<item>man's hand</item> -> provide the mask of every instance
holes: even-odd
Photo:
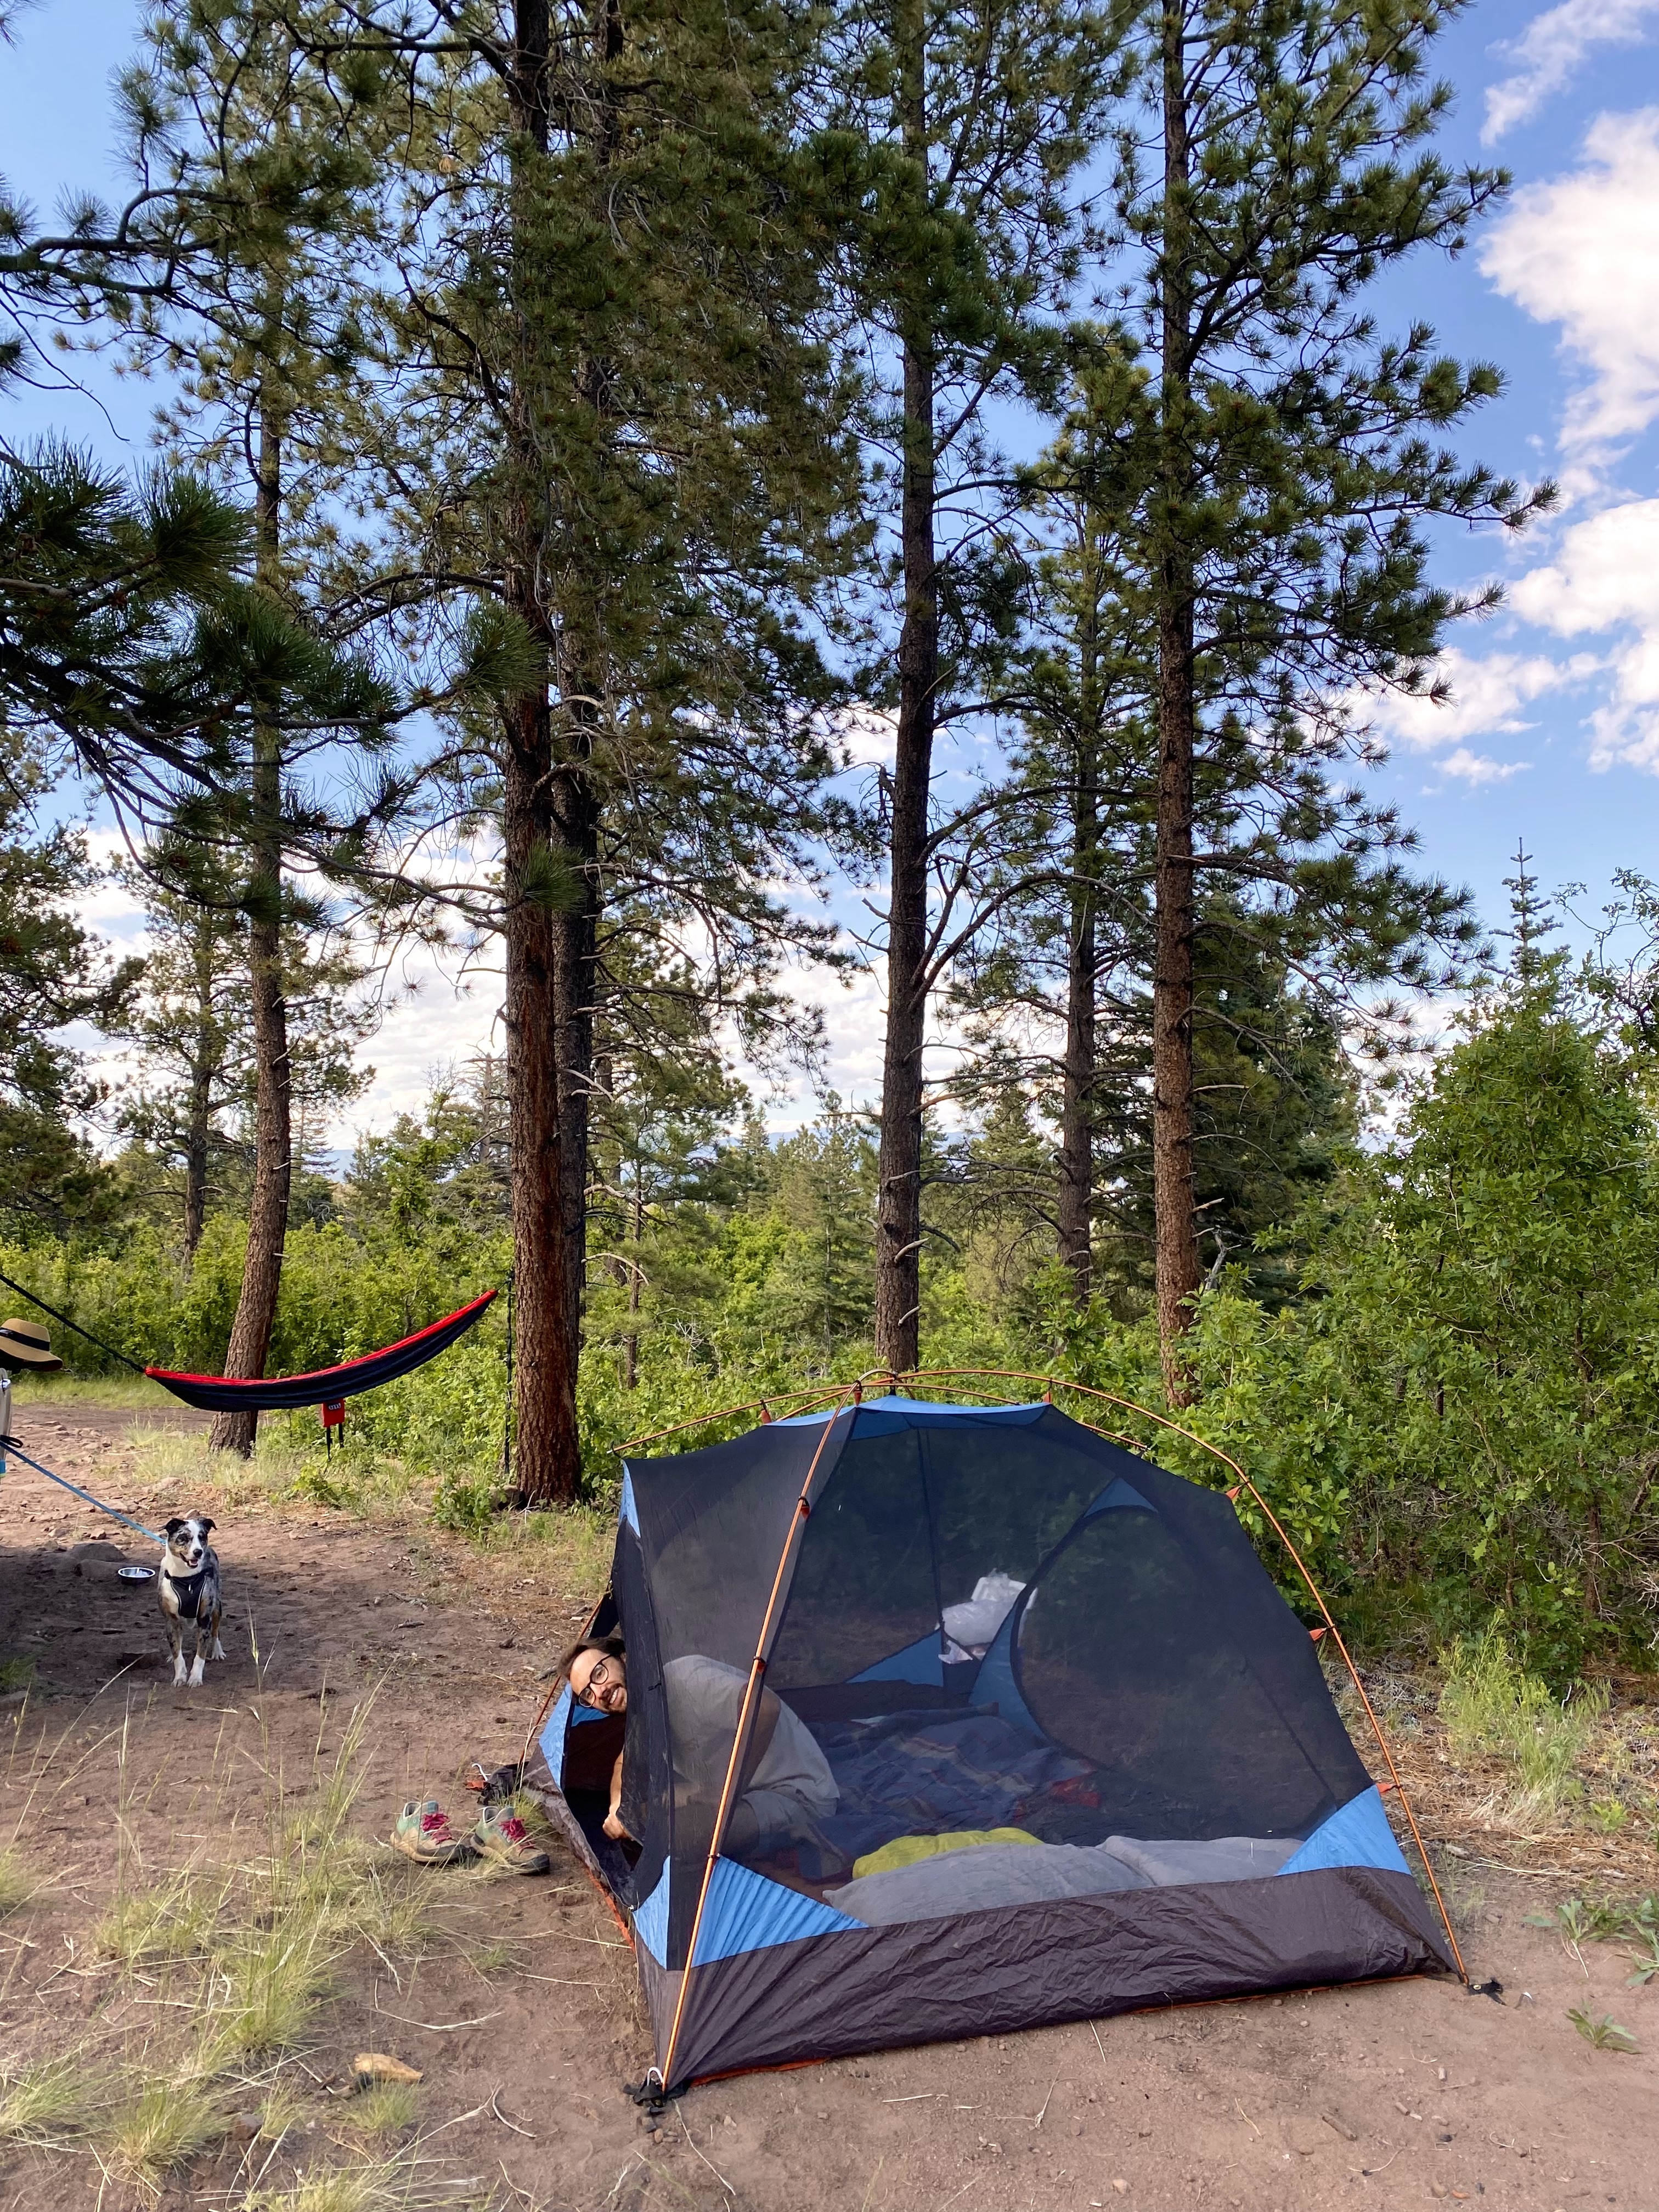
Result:
[[[613,1807],[607,1814],[603,1823],[603,1832],[613,1840],[634,1840],[623,1821],[618,1810]]]

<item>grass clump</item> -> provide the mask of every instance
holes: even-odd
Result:
[[[323,1917],[286,1916],[271,1928],[240,1932],[236,1948],[216,1957],[223,1993],[222,2008],[212,2022],[212,2045],[217,2064],[291,2048],[303,2041],[331,1986],[335,1960]]]
[[[351,2101],[344,2118],[354,2132],[379,2138],[410,2133],[418,2123],[420,2110],[419,2089],[413,2082],[380,2081],[359,2093]]]
[[[131,1974],[148,1966],[199,1956],[205,1951],[223,1902],[222,1896],[210,1894],[190,1873],[185,1871],[154,1890],[128,1892],[118,1895],[94,1930],[93,1944],[96,1956],[115,1961]]]
[[[42,1887],[41,1878],[28,1863],[16,1844],[13,1842],[0,1847],[0,1917],[5,1917],[27,1903]]]
[[[1498,1622],[1494,1621],[1480,1638],[1464,1638],[1439,1654],[1444,1675],[1439,1710],[1455,1756],[1463,1760],[1478,1754],[1498,1759],[1511,1768],[1516,1778],[1502,1808],[1507,1819],[1521,1827],[1554,1815],[1583,1792],[1575,1771],[1608,1706],[1607,1692],[1601,1688],[1581,1688],[1576,1697],[1558,1703],[1543,1680],[1524,1670],[1512,1651]]]
[[[31,1657],[10,1656],[0,1660],[0,1695],[28,1688],[33,1685],[36,1671],[36,1662]]]
[[[131,2185],[148,2196],[158,2196],[167,2179],[223,2137],[228,2128],[223,2105],[207,2085],[187,2075],[152,2077],[140,2081],[130,2096],[112,2111],[97,2131],[100,2163],[113,2179]]]
[[[272,2191],[258,2190],[235,2201],[234,2212],[414,2212],[418,2203],[410,2167],[404,2159],[364,2160],[347,2166],[310,2171],[288,2187]]]
[[[80,2054],[72,2052],[0,2072],[0,2145],[64,2150],[86,2141],[101,2112],[97,2093],[97,2075]]]

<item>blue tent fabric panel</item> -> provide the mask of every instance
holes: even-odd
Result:
[[[565,1682],[540,1737],[540,1747],[556,1786],[562,1784],[566,1729],[574,1703],[569,1684]]]
[[[1026,1426],[1036,1421],[1049,1409],[1045,1401],[1011,1407],[950,1406],[890,1396],[863,1402],[854,1412],[851,1433],[858,1437],[891,1433],[907,1428],[945,1427],[977,1422],[1001,1426]],[[770,1425],[783,1427],[823,1425],[833,1417],[830,1410],[787,1417]]]
[[[1082,1517],[1086,1520],[1103,1511],[1111,1510],[1156,1510],[1144,1496],[1123,1478],[1118,1477],[1089,1505]]]
[[[1121,1477],[1118,1477],[1086,1508],[1081,1518],[1085,1521],[1103,1511],[1113,1510],[1138,1510],[1154,1513],[1157,1510],[1135,1487]]]
[[[1374,1786],[1354,1798],[1321,1824],[1288,1861],[1278,1869],[1278,1875],[1346,1867],[1368,1867],[1409,1875],[1409,1868],[1387,1818],[1378,1790]]]
[[[972,1696],[976,1705],[996,1705],[1000,1717],[1041,1741],[1044,1740],[1044,1732],[1032,1717],[1017,1686],[1012,1667],[1012,1642],[1014,1623],[1021,1610],[1018,1603],[1000,1629],[975,1677]]]
[[[944,1681],[939,1632],[936,1628],[915,1643],[880,1660],[849,1679],[855,1682],[902,1681],[939,1687]]]
[[[737,1862],[721,1856],[716,1863],[696,1940],[695,1963],[702,1966],[745,1953],[822,1935],[861,1929],[865,1924],[806,1895],[768,1879]],[[666,1930],[665,1898],[662,1923]]]
[[[641,1533],[636,1503],[630,1474],[624,1467],[619,1504],[619,1519],[632,1529],[637,1537]]]
[[[657,1884],[647,1897],[633,1911],[635,1936],[659,1966],[665,1964],[666,1959],[669,1921],[670,1868],[665,1863]]]

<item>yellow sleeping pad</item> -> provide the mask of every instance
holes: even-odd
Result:
[[[1038,1845],[1040,1838],[1018,1827],[1004,1826],[988,1830],[955,1832],[939,1834],[901,1837],[854,1861],[854,1878],[908,1866],[930,1857],[964,1849],[987,1845]]]

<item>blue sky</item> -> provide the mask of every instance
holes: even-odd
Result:
[[[1464,450],[1523,480],[1558,477],[1565,495],[1557,514],[1516,542],[1449,531],[1439,547],[1441,576],[1455,586],[1498,576],[1510,597],[1502,613],[1457,633],[1445,659],[1452,703],[1385,702],[1375,718],[1394,755],[1373,782],[1419,830],[1424,863],[1474,891],[1485,918],[1500,925],[1516,840],[1524,839],[1545,888],[1583,882],[1594,908],[1620,866],[1659,874],[1659,0],[1577,0],[1539,9],[1522,0],[1475,0],[1439,47],[1439,67],[1458,95],[1442,145],[1454,161],[1499,162],[1514,172],[1515,195],[1456,262],[1420,260],[1377,289],[1376,308],[1385,328],[1425,317],[1449,352],[1497,362],[1509,390],[1470,426]],[[109,76],[129,50],[138,11],[126,0],[46,0],[15,21],[14,47],[0,50],[0,171],[46,212],[65,185],[118,191],[109,158]],[[453,1003],[441,975],[422,977],[419,1014],[388,1028],[374,1051],[382,1075],[363,1110],[372,1121],[414,1100],[433,1066],[483,1044],[495,991]],[[77,394],[30,398],[9,415],[10,429],[54,424],[110,452],[143,453],[151,394],[100,377],[107,416]],[[823,993],[834,1039],[830,1077],[843,1092],[868,1097],[879,1062],[879,1014],[872,982],[849,997]],[[106,926],[128,926],[112,904]]]

